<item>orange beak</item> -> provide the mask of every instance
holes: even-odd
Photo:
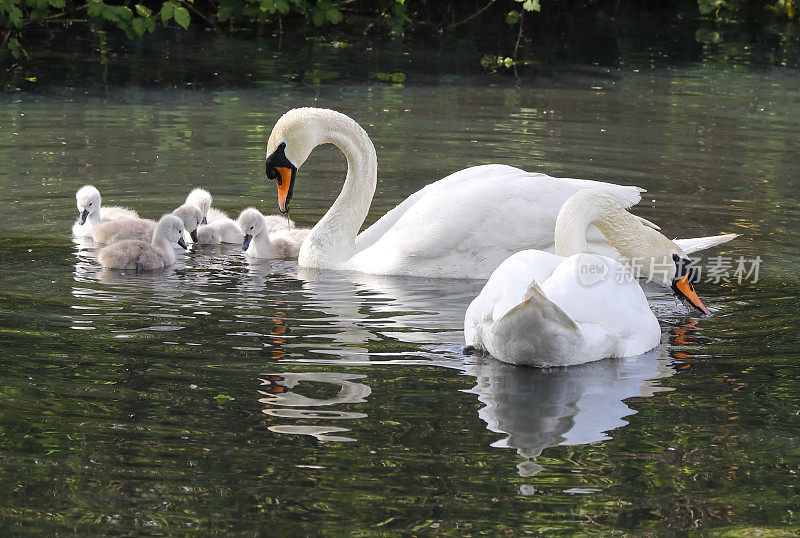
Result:
[[[287,210],[287,200],[291,184],[291,180],[292,172],[290,168],[282,167],[276,167],[275,169],[278,173],[278,177],[276,177],[276,182],[278,193],[279,210],[284,214]]]
[[[705,314],[710,314],[709,310],[704,305],[696,293],[689,279],[687,274],[674,283],[675,288],[696,308]]]

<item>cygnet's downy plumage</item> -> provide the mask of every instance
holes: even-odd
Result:
[[[301,246],[310,229],[299,229],[281,230],[269,233],[264,216],[256,208],[247,208],[239,216],[238,223],[244,234],[242,247],[247,256],[257,258],[282,259],[297,259]]]
[[[156,221],[138,218],[134,219],[126,218],[101,223],[95,226],[92,232],[92,237],[95,242],[109,244],[119,241],[133,239],[150,242],[157,225]],[[200,209],[193,205],[183,204],[171,213],[180,218],[188,235],[195,241],[197,237],[197,229],[202,217]]]
[[[241,244],[244,239],[244,235],[237,222],[227,218],[214,219],[210,224],[200,226],[197,231],[197,238],[196,243],[203,245],[216,245],[223,243]]]
[[[216,212],[209,216],[209,211],[211,211],[211,205],[213,201],[213,198],[209,191],[201,188],[194,188],[187,196],[185,203],[194,205],[199,208],[202,214],[201,224],[206,225],[212,220],[211,216],[218,216]]]
[[[203,217],[201,224],[210,224],[219,220],[227,219],[231,220],[226,212],[212,207],[213,197],[207,190],[200,188],[195,188],[189,194],[186,199],[186,203],[195,205],[201,210]],[[295,224],[285,216],[281,215],[270,215],[264,217],[267,230],[271,232],[279,230],[295,228]],[[213,242],[213,231],[208,231],[206,236],[208,241],[200,241],[201,244],[217,244],[220,242],[234,242],[232,241],[227,241],[223,238],[216,242]],[[227,226],[231,233],[233,229],[228,225]]]
[[[138,214],[132,210],[115,206],[109,206],[101,207],[101,197],[98,189],[91,185],[87,185],[80,188],[76,193],[76,199],[79,216],[72,228],[73,235],[80,237],[91,237],[94,226],[102,222],[125,218],[138,218]]]
[[[175,243],[185,249],[186,245],[183,235],[184,231],[183,224],[179,218],[171,214],[165,214],[158,222],[151,241],[147,242],[139,240],[125,240],[114,243],[100,250],[98,257],[99,262],[105,267],[117,269],[134,269],[138,271],[160,269],[173,265],[177,258],[173,247]]]

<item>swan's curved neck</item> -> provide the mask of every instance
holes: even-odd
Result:
[[[155,236],[151,244],[161,253],[164,258],[166,265],[171,265],[175,263],[177,258],[175,253],[175,249],[172,243],[165,238]]]
[[[249,252],[253,257],[260,258],[273,258],[277,257],[274,247],[267,231],[264,230],[252,237],[250,245]]]
[[[347,159],[347,175],[341,192],[329,210],[314,227],[307,237],[302,246],[299,260],[301,265],[314,266],[348,259],[355,253],[355,239],[367,215],[377,185],[377,158],[375,149],[367,134],[355,121],[341,114],[333,114],[320,117],[320,130],[324,133],[319,144],[331,143],[338,147]]]
[[[556,221],[555,234],[555,249],[557,255],[566,257],[576,254],[589,252],[587,240],[587,232],[590,225],[595,225],[611,245],[621,254],[626,255],[630,245],[646,242],[642,232],[643,227],[639,220],[624,209],[609,196],[592,192],[581,192],[568,199],[560,210]]]
[[[87,214],[87,222],[91,225],[99,224],[102,220],[101,213],[101,208],[98,209],[91,213]]]

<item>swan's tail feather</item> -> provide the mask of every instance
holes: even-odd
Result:
[[[683,249],[686,254],[690,254],[716,246],[731,241],[740,235],[738,234],[721,234],[721,235],[702,237],[698,238],[676,239],[674,241],[677,245]]]
[[[635,215],[633,215],[637,220],[645,226],[654,229],[652,230],[660,231],[661,229],[660,227],[651,221]]]
[[[611,184],[601,184],[600,190],[611,196],[625,209],[629,209],[638,204],[641,200],[643,192],[646,192],[646,189],[634,186],[626,186]]]
[[[575,321],[558,306],[547,298],[535,281],[532,281],[521,303],[506,312],[492,327],[494,347],[490,351],[494,356],[505,362],[517,364],[521,363],[543,367],[564,364],[564,358],[572,355],[579,347],[584,338],[582,331]],[[524,339],[519,337],[526,334]]]

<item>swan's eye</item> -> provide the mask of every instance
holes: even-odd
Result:
[[[92,205],[91,201],[88,205],[88,206],[92,206]]]
[[[252,226],[251,225],[250,230],[253,230],[254,227]]]

